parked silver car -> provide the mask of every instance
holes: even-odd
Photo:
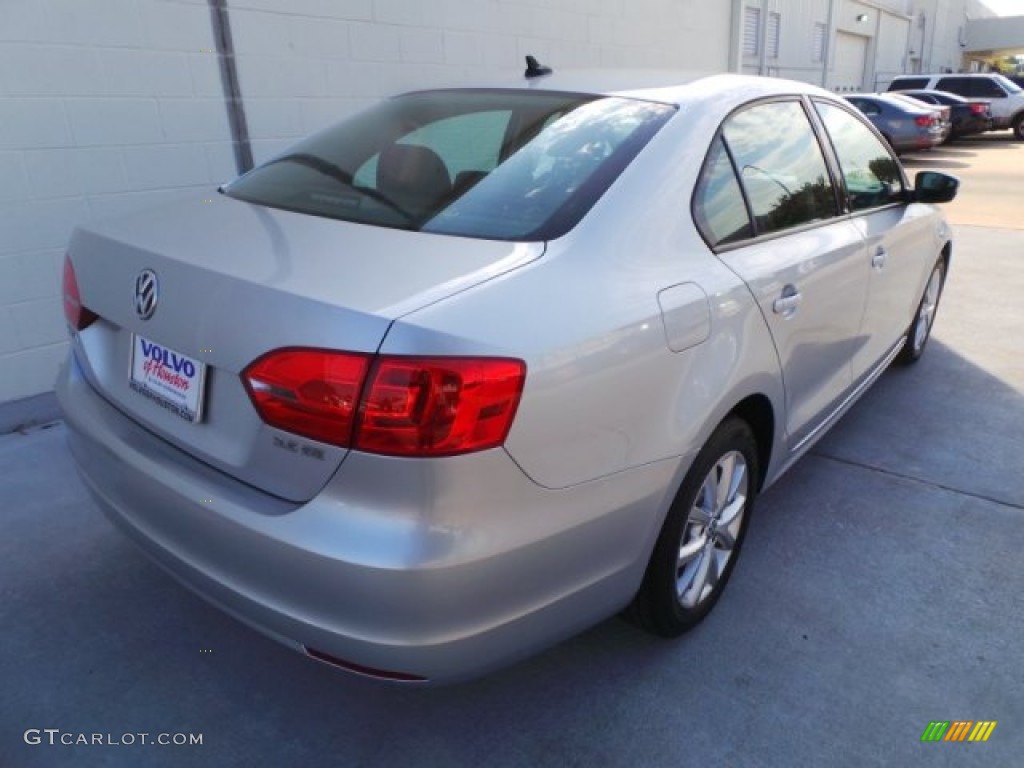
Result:
[[[914,189],[881,136],[847,102],[810,85],[773,79],[725,75],[660,82],[640,72],[628,86],[625,75],[548,76],[500,87],[427,91],[398,96],[299,144],[209,196],[76,230],[64,267],[64,303],[73,345],[57,386],[73,453],[88,488],[112,520],[182,582],[257,629],[317,659],[362,674],[390,680],[436,682],[476,675],[555,642],[626,608],[640,625],[673,636],[701,621],[718,599],[736,563],[756,495],[798,459],[895,359],[913,363],[925,348],[951,255],[950,229],[932,203],[952,199],[958,182],[942,173],[919,172]]]

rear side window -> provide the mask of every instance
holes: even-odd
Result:
[[[564,234],[584,216],[676,109],[664,104],[624,98],[519,90],[460,90],[419,92],[393,98],[302,142],[226,186],[225,194],[245,201],[296,212],[378,226],[501,240],[547,240]]]
[[[721,138],[716,138],[706,161],[695,193],[693,210],[695,221],[699,230],[710,246],[726,245],[752,236],[753,232],[745,202],[730,159]]]
[[[782,101],[754,105],[730,117],[723,126],[722,137],[734,160],[742,187],[754,218],[756,234],[761,235],[837,216],[836,198],[821,148],[802,105],[796,101]]]
[[[854,97],[848,97],[847,100],[862,112],[867,115],[880,115],[882,111],[881,107],[876,103],[866,99]]]
[[[889,86],[888,90],[893,91],[904,90],[923,89],[927,88],[929,78],[902,78],[893,81]]]
[[[825,126],[840,164],[841,171],[853,211],[869,209],[902,201],[904,188],[902,175],[897,162],[888,149],[861,120],[838,106],[823,102],[815,101],[815,106]]]

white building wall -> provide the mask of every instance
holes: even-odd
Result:
[[[964,55],[969,59],[976,59],[980,56],[986,57],[996,57],[1017,52],[1024,48],[1024,15],[1000,18],[972,18],[967,25],[967,44]]]
[[[230,0],[231,18],[241,85],[256,162],[278,152],[299,137],[331,123],[381,97],[402,90],[466,81],[481,77],[514,79],[522,73],[526,53],[557,70],[600,67],[669,68],[728,71],[732,13],[730,3],[701,0],[386,0],[290,0]]]
[[[881,82],[891,80],[894,75],[903,72],[907,38],[912,20],[904,13],[906,3],[879,3],[872,0],[845,0],[836,13],[836,31],[849,35],[854,35],[866,41],[866,60],[860,81],[837,82],[831,79],[828,85],[836,90],[847,91],[853,90],[870,91],[879,90]]]
[[[910,20],[906,12],[909,4],[906,0],[743,0],[744,9],[757,9],[762,20],[761,40],[756,53],[742,56],[742,67],[744,72],[792,78],[814,83],[839,92],[874,90],[876,82],[903,71]],[[776,12],[781,20],[778,56],[772,56],[771,31],[765,24],[768,16]],[[814,46],[816,25],[823,25],[826,31],[823,58],[818,56]]]
[[[734,68],[832,85],[823,63],[812,58],[814,25],[831,23],[827,49],[834,54],[836,30],[867,36],[870,49],[861,86],[868,89],[902,67],[908,39],[927,68],[959,67],[958,27],[967,15],[986,15],[977,0],[583,0],[228,0],[241,88],[256,160],[268,157],[296,139],[396,90],[484,77],[517,76],[528,52],[556,68],[651,67],[724,71]],[[72,226],[184,195],[210,194],[213,185],[234,176],[235,166],[207,0],[0,0],[0,403],[50,390],[66,348],[59,294],[60,264]],[[748,4],[780,15],[778,46],[752,57],[741,56],[742,8]],[[918,43],[907,9],[926,18]],[[862,5],[871,22],[851,21],[851,12]]]
[[[236,175],[207,0],[0,0],[0,403],[48,391],[67,348],[60,299],[60,266],[73,225],[185,195],[210,194],[212,186]],[[228,0],[241,86],[256,161],[385,94],[478,76],[518,76],[528,52],[557,68],[600,67],[664,67],[727,71],[731,41],[731,3],[696,0]]]
[[[867,84],[870,91],[885,91],[894,77],[905,72],[908,63],[907,50],[907,42],[912,30],[912,18],[890,14],[881,14],[876,39],[876,53],[872,83]]]
[[[778,56],[772,56],[773,46],[767,27],[762,30],[761,41],[756,54],[743,56],[743,71],[752,74],[761,74],[822,84],[824,62],[813,58],[812,52],[815,24],[827,25],[829,0],[745,0],[745,8],[761,9],[763,24],[771,12],[779,14]]]
[[[207,5],[164,0],[0,0],[0,403],[50,390],[67,345],[60,299],[60,269],[67,240],[74,225],[183,194],[195,194],[234,174],[216,57],[208,52],[213,46]]]
[[[971,19],[994,18],[995,14],[978,0],[914,0],[915,30],[911,38],[911,48],[914,52],[908,72],[919,71],[923,73],[958,72],[964,69],[964,53],[967,43],[967,24]]]

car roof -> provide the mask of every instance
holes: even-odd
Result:
[[[950,92],[931,89],[908,89],[895,93],[910,94],[918,94],[929,95],[949,99],[957,103],[970,101],[966,98]]]
[[[899,98],[899,93],[850,93],[843,96],[848,99],[857,98],[884,103],[907,112],[933,113],[935,109],[924,103],[919,102],[915,102],[908,97],[904,98]]]
[[[831,92],[803,82],[760,76],[668,70],[568,70],[534,78],[498,79],[491,82],[472,81],[456,84],[454,88],[506,88],[581,93],[642,99],[676,105],[681,105],[710,98],[722,98],[723,94],[729,94],[729,101],[738,103],[769,96],[788,94],[806,94],[835,97]]]
[[[896,75],[892,80],[919,79],[925,79],[954,77],[983,78],[990,78],[1001,73],[992,72],[986,73],[953,73],[948,72],[944,73],[925,74],[909,75]]]

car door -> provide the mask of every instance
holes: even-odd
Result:
[[[793,99],[757,103],[733,114],[724,124],[711,151],[695,199],[695,217],[702,232],[723,261],[745,281],[757,301],[776,348],[782,372],[786,403],[784,424],[790,447],[798,447],[830,414],[853,383],[849,362],[860,324],[867,288],[867,276],[862,268],[864,241],[852,223],[839,215],[836,196],[825,159],[801,100]]]
[[[868,280],[868,291],[856,347],[850,359],[855,381],[867,375],[892,352],[911,322],[924,278],[938,254],[929,251],[935,241],[927,232],[935,224],[926,207],[906,204],[904,178],[894,154],[860,118],[837,103],[815,98],[814,103],[836,155],[852,216],[851,221],[864,240],[866,248],[862,269]]]

